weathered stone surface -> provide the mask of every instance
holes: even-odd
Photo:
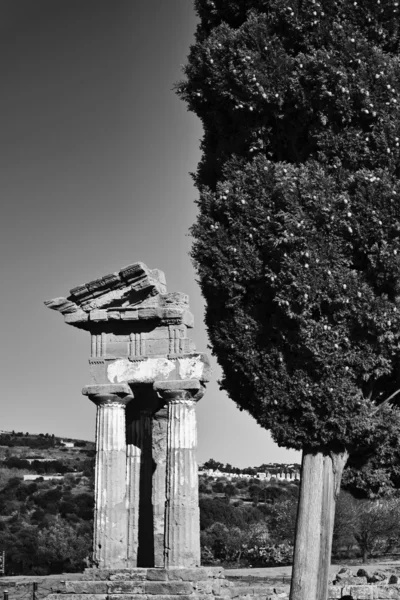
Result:
[[[133,568],[127,567],[125,568],[110,569],[100,568],[89,568],[84,571],[82,578],[86,580],[93,581],[99,580],[104,581],[143,581],[146,579],[148,568]]]
[[[162,568],[157,568],[151,569],[151,568],[147,570],[147,580],[160,582],[161,581],[167,581],[168,579],[167,573],[166,569]]]
[[[186,566],[191,567],[200,566],[200,539],[198,485],[198,474],[196,454],[197,442],[197,432],[195,407],[197,398],[200,393],[200,385],[197,379],[185,382],[170,382],[156,383],[154,387],[168,403],[167,469],[165,535],[165,563],[167,567],[180,566]]]
[[[202,567],[202,569],[206,572],[207,576],[207,577],[220,578],[225,578],[224,570],[223,567]]]
[[[366,577],[358,577],[354,576],[348,577],[342,576],[340,580],[336,580],[336,582],[333,582],[338,586],[359,585],[364,585],[368,583]]]
[[[91,360],[91,373],[95,383],[122,383],[126,382],[133,385],[140,383],[152,383],[167,380],[190,380],[197,379],[203,382],[209,381],[211,374],[211,368],[207,356],[201,352],[183,357],[174,357],[170,355],[166,357],[146,357],[135,359],[126,357],[113,359],[96,354],[95,358],[101,359],[99,362]],[[126,348],[128,348],[128,342],[125,342]],[[97,365],[92,369],[92,364]],[[93,351],[97,353],[97,349]]]
[[[153,416],[152,433],[152,458],[153,462],[152,491],[153,526],[154,530],[154,565],[157,567],[164,567],[164,561],[165,510],[166,498],[166,484],[167,444],[168,412],[167,408],[162,408]]]
[[[195,393],[195,394],[199,391],[201,387],[199,379],[189,379],[187,380],[174,380],[156,381],[153,386],[155,391],[165,395],[172,391],[174,393],[182,390]]]
[[[208,582],[209,575],[206,568],[199,567],[197,568],[168,568],[168,579],[172,581],[173,580],[177,580],[199,582]]]
[[[113,395],[109,391],[103,395],[96,391],[100,386],[95,386],[94,395],[88,396],[97,403],[96,440],[95,494],[93,557],[95,563],[101,568],[115,568],[127,566],[127,538],[128,516],[126,508],[126,443],[125,420],[125,402],[132,396],[123,396],[122,402],[119,391]]]
[[[374,586],[374,597],[373,595],[374,600],[398,600],[400,597],[400,585],[386,585],[382,586],[378,585]]]
[[[107,600],[147,600],[148,596],[141,594],[110,594],[107,596]]]
[[[375,571],[369,579],[368,577],[368,583],[373,583],[386,582],[388,579],[388,574],[383,571]]]
[[[233,598],[237,598],[246,594],[247,594],[248,589],[251,590],[251,588],[249,588],[241,586],[232,586],[229,591],[231,597]],[[249,593],[250,595],[250,590]]]
[[[333,600],[340,599],[342,596],[342,588],[338,586],[329,586],[328,595],[328,600]]]
[[[147,358],[138,362],[133,362],[128,359],[119,359],[111,363],[107,367],[107,377],[108,381],[116,383],[122,382],[141,383],[151,383],[160,378],[168,378],[175,368],[175,363],[167,358],[161,357],[156,358]]]
[[[112,570],[103,568],[99,569],[95,568],[88,568],[83,571],[82,577],[84,580],[93,581],[99,580],[104,581],[109,579],[111,573],[115,572]]]
[[[119,401],[119,396],[122,398],[126,395],[128,403],[132,398],[132,393],[131,389],[128,384],[124,383],[116,383],[112,384],[100,384],[85,386],[82,390],[82,394],[91,397],[93,396],[95,401],[97,396],[104,397],[108,395],[113,397],[109,400],[115,401]],[[114,399],[113,396],[118,396],[118,397]]]
[[[372,575],[372,571],[370,569],[360,568],[358,570],[356,575],[359,577],[366,577],[368,581]]]
[[[213,589],[212,582],[210,581],[196,581],[198,582],[194,582],[194,588],[196,593],[207,594],[211,594],[213,593]]]
[[[182,594],[162,594],[157,596],[153,595],[148,595],[147,598],[149,600],[206,600],[204,597],[193,594],[188,595]]]
[[[214,595],[222,595],[226,594],[228,595],[230,594],[230,590],[234,587],[234,583],[229,581],[225,579],[211,579],[207,580],[210,581],[212,585],[212,591]]]
[[[55,310],[65,315],[66,314],[73,313],[79,310],[79,307],[73,302],[63,297],[59,297],[54,299],[43,302],[49,309]]]
[[[400,584],[400,576],[395,574],[392,574],[389,579],[388,583],[391,584]]]
[[[78,325],[78,323],[83,323],[89,320],[89,316],[87,313],[80,309],[78,309],[78,310],[72,313],[68,313],[64,315],[65,324]]]
[[[165,275],[159,270],[150,270],[142,263],[138,262],[123,268],[119,272],[102,277],[72,289],[68,298],[59,297],[45,302],[46,306],[65,314],[73,312],[80,308],[87,312],[110,307],[115,308],[128,302],[133,304],[145,301],[147,297],[158,295],[167,295],[167,290],[165,282]],[[177,296],[176,300],[178,307],[182,306],[181,299]]]
[[[373,586],[367,585],[361,585],[359,586],[346,586],[342,587],[342,597],[347,595],[353,598],[353,600],[374,600],[379,597],[374,595],[374,590]]]
[[[148,598],[150,600],[214,600],[213,597],[193,593],[188,595],[181,594],[161,595],[153,596],[155,595],[149,595]]]
[[[96,322],[105,321],[108,319],[108,313],[106,310],[102,310],[96,309],[98,310],[91,310],[89,314],[89,317],[90,321]]]
[[[335,577],[336,582],[337,581],[341,581],[341,580],[350,578],[354,576],[353,572],[350,569],[346,568],[341,568],[337,573]]]
[[[25,600],[32,597],[32,592],[33,582],[37,583],[37,588],[35,596],[38,600],[45,598],[51,594],[65,594],[65,581],[58,580],[53,577],[46,577],[24,576],[24,579],[9,577],[0,578],[0,596],[3,597],[4,592],[8,590],[11,600]]]
[[[106,586],[107,588],[107,593],[112,594],[140,594],[144,593],[145,581],[117,581],[113,581],[107,582]]]
[[[47,600],[107,600],[107,594],[75,594],[69,593],[71,594],[51,594],[47,596]]]
[[[197,379],[204,382],[209,380],[211,373],[211,368],[206,354],[194,354],[193,355],[180,358],[177,359],[178,366],[177,369],[177,379],[188,380]]]
[[[111,581],[145,581],[147,576],[147,569],[145,568],[139,569],[141,568],[136,568],[126,572],[121,571],[117,572],[111,572],[108,578]]]
[[[190,582],[182,581],[170,581],[164,582],[146,581],[144,588],[144,593],[151,595],[187,595],[192,593],[194,588]]]
[[[171,292],[162,296],[162,305],[165,306],[172,305],[187,308],[189,305],[189,297],[187,294],[180,292]]]
[[[106,594],[108,590],[107,589],[107,582],[103,581],[68,581],[68,579],[65,583],[65,589],[66,593],[77,594]]]

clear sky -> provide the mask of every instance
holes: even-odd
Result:
[[[2,0],[0,7],[0,190],[1,196],[0,249],[1,265],[0,346],[1,374],[0,429],[37,432],[94,440],[95,408],[80,392],[88,382],[89,335],[64,324],[62,316],[44,307],[43,300],[68,294],[70,288],[139,260],[166,273],[168,290],[188,293],[195,318],[194,338],[198,350],[206,350],[207,338],[203,322],[204,305],[188,253],[191,242],[188,231],[196,216],[195,193],[189,173],[195,170],[200,154],[201,123],[172,92],[173,85],[181,76],[181,68],[193,39],[196,21],[192,0]],[[211,457],[241,467],[270,462],[300,462],[300,453],[279,449],[249,415],[239,409],[218,387],[219,370],[214,360],[214,377],[198,407],[200,463]]]

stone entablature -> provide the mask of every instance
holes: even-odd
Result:
[[[189,300],[187,295],[179,292],[167,293],[164,272],[157,270],[150,270],[142,263],[135,263],[116,272],[71,290],[68,298],[60,297],[45,302],[46,306],[63,314],[66,323],[91,333],[90,375],[92,384],[124,383],[150,383],[161,380],[181,380],[194,378],[204,382],[209,381],[210,369],[207,354],[196,352],[194,343],[187,335],[188,329],[193,327],[193,316],[189,309]]]
[[[164,272],[149,269],[142,263],[135,263],[117,272],[72,289],[68,298],[61,297],[45,302],[46,306],[63,314],[66,323],[87,331],[91,334],[91,354],[89,360],[91,382],[82,392],[97,405],[94,537],[94,562],[99,568],[174,567],[195,567],[200,565],[200,550],[197,466],[196,454],[197,438],[195,404],[202,394],[211,374],[207,354],[197,352],[186,331],[194,326],[188,296],[179,292],[167,293]]]
[[[143,263],[137,262],[118,271],[72,289],[68,298],[60,297],[44,302],[48,307],[63,314],[66,323],[91,332],[97,329],[96,323],[108,323],[132,321],[154,321],[159,325],[183,325],[189,328],[193,327],[193,316],[189,310],[188,295],[178,292],[167,294],[165,276],[162,271],[149,269]]]

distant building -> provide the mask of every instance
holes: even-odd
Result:
[[[208,469],[199,471],[199,475],[217,478],[225,478],[229,481],[236,479],[256,479],[268,482],[274,479],[278,481],[291,481],[300,480],[300,470],[293,465],[289,465],[285,471],[273,472],[268,471],[262,472],[258,472],[254,475],[246,473],[232,473],[224,472],[218,469]]]
[[[64,447],[69,448],[73,448],[75,447],[75,443],[73,442],[65,442],[67,441],[60,440],[60,445],[61,443]]]
[[[46,475],[34,474],[30,474],[28,475],[24,475],[23,478],[24,481],[34,481],[41,478],[46,481],[51,480],[62,480],[64,479],[64,475]]]

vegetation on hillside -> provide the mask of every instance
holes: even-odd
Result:
[[[74,448],[65,448],[54,435],[34,435],[11,432],[0,434],[0,549],[6,552],[6,574],[36,574],[41,575],[81,570],[87,566],[91,552],[93,520],[93,488],[94,446],[92,442],[74,441]],[[41,478],[31,481],[23,481],[23,475],[34,473],[39,475],[64,474],[63,479],[45,481]]]
[[[261,567],[291,564],[292,558],[299,487],[298,483],[278,482],[261,482],[256,479],[241,479],[231,482],[226,479],[201,476],[199,480],[201,527],[202,563],[211,565],[221,564],[226,567],[241,566]],[[364,496],[357,498],[347,491],[342,490],[337,503],[333,543],[333,561],[356,559],[365,560],[398,552],[400,548],[400,496],[397,492],[390,498],[377,501]]]
[[[80,571],[90,563],[93,521],[93,470],[94,458],[93,443],[85,442],[75,449],[53,448],[40,453],[35,445],[36,436],[31,436],[34,447],[12,445],[0,446],[0,550],[6,550],[6,574],[44,574]],[[232,566],[268,566],[290,564],[292,560],[295,520],[298,501],[299,482],[262,481],[256,478],[238,478],[230,481],[225,477],[213,477],[201,475],[199,481],[202,564]],[[347,492],[342,492],[338,502],[334,538],[334,556],[338,559],[359,556],[364,558],[394,552],[400,544],[400,503],[396,489],[389,500],[381,500],[377,503],[356,487],[359,499]],[[34,468],[65,473],[62,480],[49,480],[23,481],[23,476]],[[210,459],[203,466],[235,473],[236,468]],[[246,474],[273,468],[265,464],[255,468],[241,469]],[[30,465],[23,456],[43,458],[45,454],[49,462],[34,461]],[[276,464],[279,470],[286,466]]]

